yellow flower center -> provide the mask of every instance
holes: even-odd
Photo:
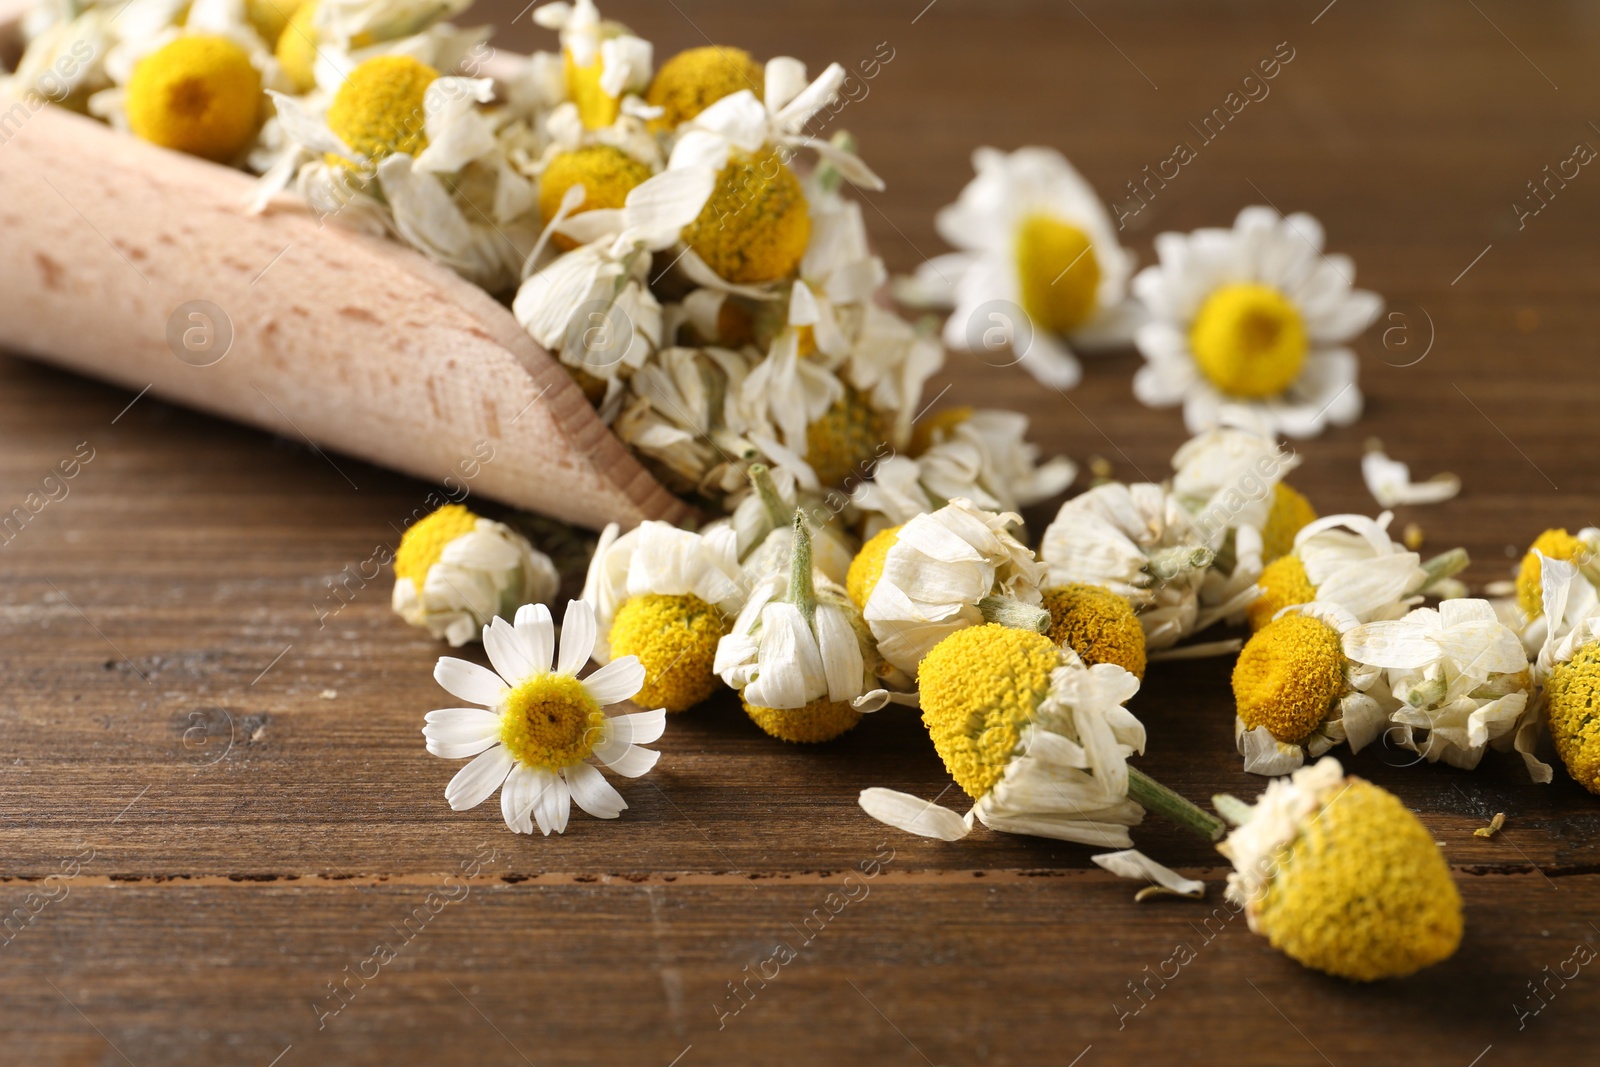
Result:
[[[222,36],[182,36],[144,58],[136,66],[127,88],[126,111],[132,133],[149,142],[218,162],[232,160],[247,148],[259,129],[264,97],[260,77],[243,48]]]
[[[801,184],[774,149],[769,148],[753,156],[736,153],[718,177],[716,188],[697,219],[684,230],[684,239],[722,279],[738,284],[759,284],[793,275],[803,257],[809,240],[811,227],[808,205]]]
[[[874,456],[878,448],[886,443],[888,431],[883,417],[860,392],[847,385],[842,396],[817,420],[807,427],[807,451],[805,457],[824,486],[840,486],[855,472],[858,465]]]
[[[573,214],[600,209],[621,209],[631,191],[651,177],[650,167],[617,148],[607,145],[597,145],[561,153],[552,159],[540,178],[539,207],[543,219],[547,222],[557,214],[563,197],[572,186],[582,185],[585,197]],[[561,249],[570,250],[578,245],[576,241],[562,234],[555,234],[552,241]]]
[[[590,756],[603,735],[604,713],[577,678],[567,674],[545,673],[533,677],[511,690],[505,701],[500,730],[501,741],[515,758],[524,765],[554,771],[582,761]]]
[[[1345,661],[1339,633],[1319,619],[1292,613],[1267,624],[1247,642],[1234,667],[1232,682],[1239,717],[1249,729],[1264,725],[1276,740],[1288,744],[1300,743],[1322,723],[1335,701],[1346,692]]]
[[[1001,778],[1020,745],[1023,728],[1033,721],[1037,708],[1049,691],[1051,671],[1060,663],[1060,649],[1044,634],[993,624],[963,628],[943,640],[928,653],[918,670],[922,718],[946,767],[958,785],[974,800],[986,795]]]
[[[413,524],[403,534],[393,565],[397,580],[410,578],[420,591],[430,568],[439,561],[447,545],[476,528],[478,517],[463,506],[456,504],[448,504]]]
[[[1548,529],[1538,536],[1521,562],[1516,582],[1518,604],[1530,620],[1543,614],[1542,587],[1542,568],[1538,552],[1549,558],[1568,561],[1581,558],[1589,552],[1586,544],[1563,529]]]
[[[315,67],[317,56],[317,32],[315,26],[317,7],[316,0],[304,0],[294,10],[282,32],[277,36],[274,51],[280,66],[298,94],[308,93],[316,86]]]
[[[958,427],[970,419],[975,410],[969,406],[958,406],[940,410],[918,421],[913,430],[908,451],[913,459],[919,457],[934,445],[943,441]]]
[[[1289,554],[1294,546],[1294,539],[1301,529],[1318,517],[1308,498],[1281,481],[1274,488],[1273,498],[1266,521],[1261,531],[1263,546],[1263,561],[1269,563]]]
[[[1240,283],[1222,286],[1207,298],[1191,327],[1190,340],[1198,367],[1218,390],[1233,397],[1264,398],[1280,395],[1298,378],[1309,350],[1303,320],[1293,304],[1277,289],[1256,283]]]
[[[1103,663],[1117,664],[1142,680],[1146,667],[1145,636],[1138,617],[1127,600],[1106,588],[1089,584],[1076,583],[1043,591],[1043,607],[1050,613],[1052,622],[1047,635],[1058,646],[1070,648],[1088,665]]]
[[[1558,752],[1572,777],[1591,792],[1600,794],[1600,644],[1589,644],[1580,648],[1570,661],[1556,664],[1546,686],[1546,715],[1552,738]]]
[[[902,527],[897,525],[882,530],[866,541],[849,566],[846,577],[846,590],[851,600],[860,611],[864,609],[882,575],[887,554],[896,542],[898,533]]]
[[[1402,977],[1449,957],[1458,948],[1463,928],[1461,899],[1433,835],[1392,794],[1362,779],[1350,778],[1275,861],[1280,865],[1254,913],[1260,929],[1273,946],[1304,965],[1340,977],[1360,981]]]
[[[440,76],[434,68],[406,55],[385,55],[366,60],[353,71],[339,89],[327,114],[328,128],[358,155],[375,162],[392,154],[419,155],[427,146],[424,101],[427,88]],[[346,162],[336,156],[329,156],[329,163]]]
[[[609,637],[613,659],[634,654],[646,671],[646,682],[632,702],[647,708],[661,707],[673,712],[684,711],[708,698],[719,682],[712,670],[718,641],[728,632],[732,621],[716,608],[690,594],[676,595],[649,594],[628,599],[617,612]]]
[[[569,51],[564,51],[564,67],[568,93],[577,106],[580,119],[587,129],[599,129],[611,126],[620,115],[620,99],[611,96],[600,86],[604,68],[598,53],[588,66],[578,66]]]
[[[1284,607],[1313,602],[1316,598],[1316,588],[1310,583],[1303,564],[1296,555],[1284,555],[1265,565],[1257,582],[1263,594],[1247,607],[1247,614],[1252,630],[1262,630]]]
[[[274,48],[300,5],[299,0],[246,0],[245,7],[247,19],[269,49]]]
[[[746,713],[766,733],[781,740],[794,743],[818,743],[831,740],[843,734],[859,723],[863,716],[846,701],[833,702],[822,696],[800,708],[790,709],[774,709],[753,705],[741,698]]]
[[[1090,238],[1082,229],[1048,214],[1036,213],[1026,217],[1019,226],[1014,247],[1023,309],[1038,327],[1054,333],[1068,333],[1083,323],[1094,311],[1101,272]]]
[[[706,46],[679,52],[660,67],[646,93],[646,103],[663,109],[662,117],[650,122],[651,130],[670,130],[694,118],[713,103],[736,92],[748,89],[760,100],[764,91],[764,69],[745,50],[723,46]]]

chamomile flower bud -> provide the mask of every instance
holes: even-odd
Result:
[[[263,98],[261,77],[244,48],[226,37],[192,35],[179,37],[140,60],[128,84],[126,102],[129,127],[136,136],[156,144],[218,162],[232,161],[250,145],[261,125]]]
[[[598,631],[593,657],[600,662],[635,655],[646,671],[638,702],[683,712],[707,698],[718,686],[714,668],[717,646],[744,602],[745,586],[735,549],[736,534],[726,527],[702,535],[652,520],[621,536],[615,523],[603,531],[588,572],[582,598],[594,608]]]
[[[934,646],[961,629],[992,622],[1024,626],[1042,635],[1051,620],[1041,606],[1039,583],[1045,571],[1031,551],[1010,533],[1010,527],[1021,520],[1016,514],[988,512],[961,498],[936,511],[914,518],[899,529],[863,611],[883,659],[910,678],[915,676],[923,659]]]
[[[802,511],[796,513],[792,531],[789,572],[775,573],[757,585],[730,631],[718,645],[715,668],[725,683],[739,691],[747,712],[766,732],[789,742],[828,741],[856,725],[863,713],[881,705],[886,694],[877,689],[879,657],[860,613],[837,586],[817,578],[812,568],[810,528]]]
[[[1145,635],[1139,619],[1126,599],[1101,586],[1078,583],[1043,590],[1043,606],[1051,615],[1048,637],[1059,646],[1072,649],[1086,664],[1112,663],[1123,668],[1142,681],[1146,667]]]
[[[391,607],[408,622],[457,647],[478,639],[484,627],[495,617],[511,617],[523,604],[551,602],[559,587],[559,577],[551,560],[510,527],[478,516],[459,504],[447,504],[407,528],[393,560],[395,580]]]
[[[662,110],[661,116],[650,121],[652,129],[672,130],[697,116],[713,103],[733,93],[748,89],[760,100],[764,86],[765,75],[762,67],[744,50],[730,46],[709,45],[680,52],[660,66],[650,84],[645,97],[647,103]]]
[[[1235,814],[1237,826],[1218,848],[1236,867],[1228,880],[1228,898],[1243,907],[1251,930],[1304,966],[1358,982],[1403,977],[1450,957],[1457,949],[1463,930],[1462,903],[1448,866],[1433,836],[1394,795],[1360,778],[1346,776],[1331,756],[1270,784],[1253,807],[1229,797],[1217,797],[1217,808]]]

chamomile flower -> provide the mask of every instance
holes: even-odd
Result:
[[[1600,598],[1576,561],[1542,558],[1542,606],[1546,629],[1534,668],[1535,676],[1542,688],[1539,694],[1543,718],[1557,751],[1572,778],[1591,792],[1600,794],[1600,720],[1593,712],[1600,699]],[[1550,769],[1530,755],[1538,739],[1540,722],[1520,726],[1514,747],[1523,755],[1534,781],[1550,781]]]
[[[1143,679],[1147,663],[1144,629],[1127,599],[1102,586],[1078,583],[1043,590],[1043,607],[1049,612],[1051,621],[1047,636],[1058,645],[1073,650],[1085,664],[1111,663],[1121,667],[1138,679]]]
[[[739,562],[752,584],[776,574],[789,574],[794,550],[795,525],[792,519],[797,510],[811,515],[819,501],[802,492],[793,474],[783,470],[774,471],[761,463],[752,463],[747,470],[751,490],[737,500],[726,519],[709,523],[704,532],[709,533],[726,524],[736,532]],[[859,546],[831,522],[831,512],[824,512],[826,518],[808,523],[808,552],[815,570],[827,581],[842,585]]]
[[[556,642],[550,613],[544,605],[523,606],[512,625],[497,617],[483,635],[492,670],[461,659],[440,658],[434,677],[451,695],[476,706],[430,711],[423,731],[430,754],[449,759],[475,757],[446,785],[445,796],[454,811],[476,807],[500,789],[504,823],[514,832],[532,834],[535,824],[543,835],[565,832],[572,802],[596,818],[616,818],[628,805],[590,759],[625,777],[640,777],[655,765],[660,753],[641,747],[660,738],[666,721],[663,709],[607,716],[603,708],[635,697],[644,681],[645,669],[632,657],[619,658],[582,679],[577,676],[588,662],[596,631],[592,609],[583,601],[571,601],[561,629],[559,657],[551,664]]]
[[[1429,759],[1468,769],[1475,768],[1489,744],[1501,749],[1512,747],[1520,736],[1525,744],[1519,750],[1534,770],[1531,743],[1538,710],[1529,693],[1532,682],[1528,658],[1517,633],[1499,621],[1486,600],[1462,598],[1442,601],[1437,608],[1417,608],[1399,619],[1363,623],[1344,635],[1345,652],[1356,662],[1383,670],[1382,680],[1372,688],[1392,696],[1390,737],[1398,744]]]
[[[1138,689],[1138,680],[1121,668],[1108,663],[1086,668],[1070,650],[1063,650],[1041,633],[986,623],[955,631],[927,653],[918,679],[923,720],[950,775],[975,804],[965,816],[907,794],[877,787],[862,791],[859,804],[873,818],[909,832],[951,841],[965,837],[977,820],[994,830],[1117,847],[1130,846],[1127,828],[1140,823],[1145,810],[1130,797],[1129,756],[1144,749],[1145,729],[1123,705]]]
[[[359,64],[380,54],[404,54],[442,70],[453,70],[461,59],[488,38],[487,28],[458,29],[447,21],[465,12],[472,0],[304,0],[279,6],[293,9],[275,44],[276,61],[289,82],[293,95],[332,94]]]
[[[1515,582],[1517,605],[1530,625],[1538,622],[1544,615],[1542,594],[1543,582],[1542,561],[1548,559],[1572,561],[1578,569],[1578,574],[1593,585],[1600,582],[1600,528],[1588,527],[1573,535],[1563,528],[1547,529],[1536,538],[1522,559]],[[1543,639],[1542,632],[1533,643],[1536,647]]]
[[[1135,259],[1119,245],[1111,218],[1094,190],[1058,151],[1031,146],[1009,154],[983,147],[972,156],[977,176],[935,220],[941,236],[960,251],[928,260],[898,294],[910,303],[954,307],[944,329],[945,344],[956,350],[972,350],[997,329],[1009,331],[1008,339],[1020,348],[1024,329],[1032,336],[1026,350],[1016,353],[1022,367],[1044,383],[1070,389],[1082,375],[1072,347],[1088,349],[1127,342],[1139,320],[1139,308],[1126,298]],[[1011,322],[1018,308],[1028,323]]]
[[[262,79],[245,48],[221,36],[183,35],[139,61],[128,84],[125,104],[130,128],[136,136],[156,144],[218,162],[235,161],[251,145],[262,122]]]
[[[747,713],[767,733],[790,742],[816,742],[830,740],[856,725],[864,712],[881,705],[886,694],[878,689],[876,649],[859,611],[836,585],[819,579],[812,569],[810,526],[803,512],[798,512],[791,528],[789,571],[775,573],[759,582],[717,650],[715,669],[725,683],[739,692]]]
[[[411,525],[403,535],[393,562],[395,578],[391,607],[402,619],[457,647],[479,638],[481,630],[495,617],[509,616],[524,605],[535,602],[549,603],[556,594],[560,579],[551,560],[508,526],[478,516],[459,504],[447,504]]]
[[[1134,340],[1147,362],[1134,378],[1134,396],[1153,408],[1182,404],[1188,430],[1198,433],[1216,424],[1224,407],[1243,404],[1257,410],[1275,432],[1294,437],[1317,436],[1328,423],[1346,425],[1358,418],[1362,407],[1355,354],[1345,346],[1374,322],[1383,305],[1377,294],[1351,288],[1354,266],[1347,256],[1322,254],[1323,232],[1318,221],[1302,213],[1284,218],[1268,207],[1243,209],[1231,230],[1208,228],[1189,234],[1162,233],[1155,241],[1160,263],[1144,269],[1132,282],[1134,292],[1149,310],[1152,320],[1139,328]]]
[[[908,677],[916,677],[921,661],[935,645],[959,630],[992,622],[1025,627],[1041,634],[1049,627],[1049,615],[1041,606],[1039,584],[1045,570],[1030,550],[1009,532],[1021,519],[1016,514],[988,512],[960,498],[937,510],[912,519],[899,529],[885,555],[882,570],[862,611],[884,660]]]
[[[712,104],[736,92],[748,89],[760,100],[766,77],[763,68],[744,50],[730,46],[706,45],[678,53],[661,65],[651,81],[645,97],[646,103],[660,110],[660,115],[652,120],[652,128],[672,130],[695,118]]]
[[[1285,483],[1284,478],[1300,465],[1300,457],[1282,444],[1249,409],[1235,409],[1224,414],[1222,423],[1191,438],[1173,455],[1172,489],[1195,517],[1195,524],[1209,541],[1218,532],[1248,526],[1260,533],[1263,561],[1268,562],[1290,552],[1300,529],[1317,517],[1308,500]]]
[[[1195,527],[1187,509],[1164,487],[1149,483],[1124,484],[1104,483],[1064,503],[1042,536],[1039,555],[1047,567],[1046,588],[1085,583],[1103,586],[1128,600],[1140,618],[1149,650],[1164,649],[1234,608],[1229,604],[1202,614],[1198,596],[1215,553]]]
[[[1228,880],[1227,897],[1244,908],[1250,929],[1304,966],[1358,982],[1403,977],[1452,956],[1463,931],[1462,903],[1447,864],[1431,832],[1392,794],[1358,777],[1346,777],[1337,761],[1329,757],[1270,784],[1254,806],[1228,797],[1217,797],[1218,807],[1238,825],[1218,848],[1236,867]]]
[[[1415,605],[1419,596],[1467,567],[1466,552],[1457,548],[1423,562],[1420,557],[1389,538],[1387,530],[1392,517],[1387,511],[1375,519],[1353,514],[1326,516],[1306,524],[1296,536],[1294,550],[1263,567],[1256,581],[1261,595],[1246,607],[1251,627],[1257,630],[1285,607],[1315,600],[1338,604],[1361,622],[1398,617]]]
[[[603,531],[586,576],[582,599],[592,607],[598,630],[592,652],[598,663],[621,657],[634,657],[646,671],[638,697],[642,703],[658,705],[677,713],[705,700],[716,688],[715,658],[718,644],[745,601],[746,588],[736,553],[736,535],[728,527],[702,535],[649,520],[624,535],[614,523]]]
[[[858,608],[863,610],[882,575],[888,552],[896,542],[901,525],[883,528],[865,541],[849,565],[846,581],[847,594]]]
[[[1231,676],[1236,707],[1235,738],[1247,772],[1270,776],[1290,773],[1346,739],[1355,752],[1376,738],[1386,724],[1388,708],[1369,692],[1382,671],[1377,667],[1356,662],[1347,654],[1345,641],[1359,625],[1353,615],[1335,604],[1316,602],[1292,607],[1253,634],[1240,653]]]
[[[593,0],[576,0],[572,3],[560,2],[545,4],[535,9],[532,17],[538,25],[560,32],[568,92],[585,127],[593,130],[612,125],[622,112],[625,96],[642,92],[651,80],[654,47],[618,23],[603,20]]]

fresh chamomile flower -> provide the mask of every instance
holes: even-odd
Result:
[[[1600,700],[1600,602],[1594,587],[1574,562],[1546,557],[1542,562],[1542,605],[1549,623],[1534,671],[1541,684],[1544,721],[1560,757],[1572,778],[1591,792],[1600,795],[1600,718],[1594,711]],[[1550,770],[1529,755],[1537,739],[1537,722],[1519,733],[1517,747],[1527,761],[1530,773],[1536,781],[1550,781]]]
[[[1217,807],[1237,826],[1217,848],[1234,863],[1227,890],[1229,899],[1244,908],[1250,929],[1301,965],[1358,982],[1404,977],[1454,954],[1463,931],[1462,903],[1448,866],[1432,833],[1392,794],[1358,777],[1346,777],[1336,759],[1329,757],[1270,784],[1254,806],[1229,797],[1216,797]]]
[[[666,722],[663,709],[607,716],[604,707],[634,698],[645,680],[645,669],[632,657],[619,658],[580,680],[597,630],[591,607],[580,600],[568,604],[560,636],[559,656],[551,668],[556,642],[551,616],[545,605],[527,605],[518,610],[514,626],[497,617],[483,633],[492,669],[451,657],[440,658],[434,677],[451,695],[476,706],[429,711],[423,731],[430,754],[449,759],[475,757],[446,785],[445,796],[454,811],[476,808],[499,788],[505,824],[514,832],[532,834],[535,824],[543,835],[565,832],[572,802],[596,818],[616,818],[628,805],[590,759],[625,777],[640,777],[655,765],[660,753],[641,747],[660,738]]]
[[[1039,462],[1039,449],[1025,440],[1029,419],[1019,413],[996,410],[975,411],[964,407],[939,411],[925,421],[939,423],[936,430],[914,434],[911,456],[890,455],[873,464],[872,477],[852,490],[852,503],[865,514],[869,534],[887,525],[899,525],[958,496],[990,511],[1015,511],[1054,496],[1066,489],[1076,477],[1076,466],[1065,456]]]
[[[634,656],[646,671],[638,701],[678,712],[704,701],[716,688],[715,659],[718,645],[744,603],[747,587],[736,554],[736,534],[727,527],[699,535],[659,521],[648,521],[620,536],[617,524],[609,524],[600,537],[586,577],[582,599],[592,607],[598,629],[593,654],[598,663]]]
[[[622,112],[624,97],[642,92],[650,82],[653,62],[653,46],[618,23],[603,20],[593,0],[544,4],[532,12],[535,23],[560,32],[568,92],[586,129],[597,129],[614,124]]]
[[[976,176],[935,221],[940,235],[961,251],[930,259],[898,293],[912,304],[954,307],[944,329],[945,344],[959,351],[987,347],[997,331],[1005,333],[1021,366],[1041,381],[1062,389],[1076,385],[1082,373],[1072,348],[1091,349],[1128,342],[1139,319],[1138,307],[1126,297],[1135,259],[1118,243],[1113,222],[1095,191],[1057,150],[1030,146],[1009,154],[983,147],[973,154]],[[1012,321],[1019,308],[1027,323]]]
[[[447,504],[409,526],[393,559],[395,578],[391,607],[411,625],[419,626],[456,647],[479,638],[480,632],[493,618],[510,615],[523,605],[535,602],[549,603],[556,594],[560,579],[551,560],[510,527],[478,516],[459,504]]]
[[[1147,649],[1168,649],[1184,637],[1237,609],[1230,603],[1202,611],[1199,596],[1215,551],[1194,525],[1188,510],[1164,487],[1150,483],[1123,484],[1109,481],[1065,502],[1041,538],[1040,556],[1047,568],[1046,588],[1082,583],[1102,586],[1127,599],[1137,614],[1144,629]]]
[[[1047,636],[1059,646],[1073,650],[1086,665],[1110,663],[1121,667],[1138,679],[1143,679],[1147,663],[1144,629],[1127,599],[1102,586],[1078,583],[1043,590],[1043,607],[1049,612],[1051,620]]]
[[[1521,560],[1515,582],[1517,605],[1531,624],[1543,616],[1542,586],[1543,582],[1542,560],[1550,559],[1574,562],[1580,576],[1596,585],[1600,585],[1600,528],[1587,527],[1572,535],[1565,528],[1547,529],[1537,537]]]
[[[234,41],[221,36],[183,35],[141,59],[128,83],[125,104],[129,126],[135,135],[152,143],[218,162],[235,161],[253,142],[262,122],[262,80],[247,51]]]
[[[1442,601],[1437,608],[1417,608],[1399,619],[1367,622],[1344,634],[1344,649],[1354,662],[1383,669],[1382,678],[1370,691],[1389,695],[1391,728],[1387,736],[1399,745],[1428,759],[1467,769],[1476,767],[1488,745],[1503,750],[1515,746],[1533,773],[1538,762],[1532,755],[1538,709],[1529,692],[1532,682],[1529,660],[1517,632],[1499,621],[1487,600],[1461,598]]]
[[[768,734],[790,742],[819,742],[833,739],[856,725],[864,713],[884,704],[888,695],[878,687],[878,658],[872,638],[858,610],[838,587],[813,573],[810,526],[804,512],[797,511],[792,526],[789,571],[774,573],[757,584],[729,632],[718,645],[715,668],[725,683],[739,692],[747,714]]]
[[[1316,600],[1338,604],[1361,622],[1400,617],[1415,604],[1420,595],[1465,568],[1469,560],[1463,550],[1455,549],[1423,562],[1418,554],[1391,540],[1387,530],[1392,517],[1387,511],[1375,519],[1353,514],[1330,515],[1306,524],[1296,536],[1293,551],[1264,566],[1255,580],[1261,595],[1245,608],[1252,628],[1259,629],[1286,607]]]
[[[916,677],[922,660],[935,645],[959,630],[992,622],[1023,627],[1040,634],[1049,628],[1050,616],[1042,607],[1039,585],[1046,569],[1028,548],[1011,534],[1010,527],[1021,522],[1017,514],[988,512],[959,497],[936,511],[913,518],[898,530],[862,612],[886,661],[908,678]]]
[[[749,90],[760,100],[764,89],[765,75],[763,68],[744,50],[730,46],[706,45],[678,53],[661,65],[651,81],[645,96],[646,104],[660,109],[660,115],[650,121],[653,129],[673,130],[696,117],[713,103],[740,90]]]
[[[1275,432],[1294,437],[1316,436],[1329,422],[1343,426],[1357,419],[1362,409],[1355,354],[1345,346],[1374,322],[1383,305],[1377,294],[1351,288],[1355,267],[1347,256],[1323,254],[1323,228],[1305,213],[1282,217],[1269,207],[1244,208],[1231,230],[1208,228],[1186,235],[1166,232],[1155,239],[1159,262],[1137,274],[1132,289],[1148,309],[1152,320],[1138,328],[1134,341],[1147,361],[1134,378],[1135,397],[1154,408],[1183,403],[1185,422],[1192,433],[1215,426],[1224,406],[1243,404],[1256,409]]]

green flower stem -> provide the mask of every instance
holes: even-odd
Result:
[[[1042,608],[1006,596],[992,595],[983,598],[977,605],[986,622],[999,624],[1040,633],[1047,633],[1051,624],[1050,613]]]
[[[815,617],[816,599],[813,580],[811,535],[804,511],[797,508],[794,515],[791,566],[788,594],[788,601],[798,608],[809,627],[815,630]]]
[[[1220,840],[1226,834],[1227,824],[1130,765],[1128,796],[1148,810],[1156,812],[1212,842]]]
[[[1470,558],[1465,549],[1458,547],[1440,554],[1422,563],[1421,567],[1428,574],[1418,591],[1427,590],[1439,582],[1452,577],[1464,571],[1470,565]]]
[[[779,529],[789,521],[788,509],[781,499],[767,465],[756,463],[748,467],[748,477],[765,510],[771,529]]]

